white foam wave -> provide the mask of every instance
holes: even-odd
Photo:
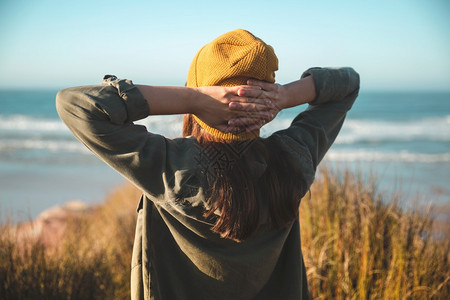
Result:
[[[84,153],[89,153],[89,151],[84,145],[77,141],[63,141],[47,140],[25,139],[21,139],[19,140],[12,140],[0,141],[0,151],[4,151],[29,150],[46,150],[52,152],[58,152],[63,151],[67,152]]]
[[[170,138],[180,137],[182,129],[183,116],[177,115],[171,115],[167,116],[152,116],[142,120],[135,122],[137,124],[146,126],[149,131],[153,133],[160,134]]]
[[[0,130],[4,131],[31,132],[62,133],[70,134],[69,130],[61,120],[57,119],[47,119],[37,118],[21,115],[14,115],[10,116],[4,116],[0,117]],[[151,131],[155,133],[158,133],[172,137],[180,136],[182,125],[182,116],[177,115],[175,116],[152,116],[136,122],[137,124],[144,125]]]
[[[365,120],[354,120],[350,119],[346,121],[342,130],[336,141],[337,144],[350,144],[363,141],[370,142],[377,142],[390,141],[399,142],[419,140],[424,141],[441,141],[445,142],[450,141],[450,115],[440,118],[433,118],[410,121],[387,121]]]
[[[416,120],[398,121],[367,120],[353,119],[347,119],[335,143],[340,144],[351,144],[359,142],[405,142],[418,140],[423,141],[446,142],[450,142],[450,115],[437,118],[428,118]],[[291,125],[292,118],[282,117],[278,117],[270,123],[263,127],[261,131],[263,136],[267,136],[278,130],[287,128]]]
[[[54,131],[59,132],[68,131],[68,130],[60,119],[51,120],[53,119],[42,119],[21,115],[12,115],[14,116],[2,117],[0,119],[0,130],[15,131],[44,131],[49,132]]]
[[[414,153],[406,150],[395,152],[386,152],[374,151],[359,149],[353,150],[332,150],[326,155],[326,159],[333,161],[346,162],[389,162],[434,163],[450,163],[450,153],[429,154],[421,153]]]
[[[423,119],[415,121],[391,121],[363,120],[347,119],[335,143],[338,144],[351,144],[359,142],[394,142],[423,141],[450,142],[450,115],[439,118],[435,118]],[[32,133],[35,132],[43,132],[47,134],[70,135],[69,131],[60,119],[42,119],[30,117],[22,115],[13,115],[15,116],[0,117],[0,131]],[[135,123],[147,126],[149,131],[164,135],[170,138],[178,137],[181,135],[182,121],[182,116],[178,115],[171,116],[152,116]],[[268,124],[261,129],[261,136],[267,136],[276,131],[282,129],[289,127],[292,119],[284,118],[276,118],[274,121]]]

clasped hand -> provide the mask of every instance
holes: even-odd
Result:
[[[209,125],[223,132],[232,132],[236,133],[243,132],[249,132],[258,130],[267,123],[273,120],[281,109],[280,102],[280,97],[282,94],[282,86],[261,81],[255,80],[249,80],[246,85],[230,87],[212,86],[200,87],[196,89],[201,93],[207,95],[209,99],[204,102],[195,114],[203,121]]]

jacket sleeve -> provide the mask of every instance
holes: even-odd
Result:
[[[164,199],[164,194],[169,192],[166,186],[172,182],[175,171],[167,161],[170,156],[175,157],[172,161],[177,158],[177,152],[185,150],[183,145],[189,142],[189,139],[180,139],[180,143],[165,138],[160,135],[149,133],[144,126],[133,124],[133,121],[147,117],[149,113],[149,107],[139,90],[128,80],[120,80],[113,77],[106,78],[101,85],[69,88],[59,91],[56,97],[56,107],[60,117],[76,137],[100,158],[149,195],[155,200]]]
[[[307,109],[296,117],[289,128],[278,133],[282,136],[286,150],[302,161],[297,163],[299,167],[298,171],[302,176],[306,182],[308,187],[314,181],[314,175],[318,165],[335,140],[342,126],[348,110],[350,110],[359,92],[359,75],[351,68],[340,68],[336,69],[326,68],[311,68],[303,73],[302,78],[309,76],[313,76],[316,90],[316,97],[309,105]]]

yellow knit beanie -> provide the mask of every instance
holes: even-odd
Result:
[[[253,78],[266,81],[271,83],[275,83],[275,71],[278,70],[278,60],[272,47],[246,30],[238,29],[220,36],[200,49],[192,61],[187,78],[187,87],[214,86],[228,86],[245,85],[248,79]],[[194,118],[201,127],[211,134],[221,139],[228,140],[246,140],[253,139],[259,136],[259,131],[235,134],[233,133],[224,133],[207,125],[194,115]]]

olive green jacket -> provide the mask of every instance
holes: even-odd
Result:
[[[287,229],[269,230],[263,226],[251,237],[240,243],[222,238],[210,230],[213,225],[210,220],[203,217],[209,187],[207,177],[207,167],[201,157],[215,155],[214,149],[203,149],[193,137],[170,139],[147,131],[145,127],[132,123],[149,115],[148,104],[131,81],[106,76],[102,85],[70,88],[60,91],[57,96],[57,109],[60,116],[76,137],[98,156],[142,190],[143,194],[139,207],[131,270],[131,299],[303,299],[308,298],[307,278],[301,252],[299,221],[294,221]],[[335,139],[359,91],[359,76],[352,68],[333,69],[313,68],[305,72],[303,76],[313,75],[317,97],[304,112],[299,113],[289,128],[275,132],[269,138],[279,146],[279,153],[288,160],[292,168],[292,173],[298,180],[302,197],[306,193],[314,179],[316,168]],[[256,156],[254,167],[264,169],[265,162]]]

